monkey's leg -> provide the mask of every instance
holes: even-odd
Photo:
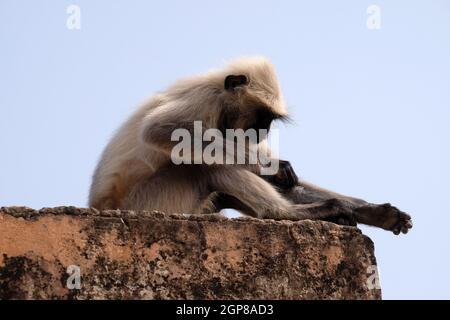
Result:
[[[311,219],[316,220],[321,220],[338,223],[338,224],[345,225],[356,226],[356,220],[352,212],[346,209],[345,205],[340,204],[338,200],[333,199],[313,204],[308,204],[295,206],[297,210],[301,211],[301,218],[295,218],[291,220]],[[244,214],[256,217],[258,217],[258,213],[235,197],[224,193],[217,193],[214,197],[214,206],[216,213],[223,209],[234,209]],[[278,217],[274,217],[271,219],[281,219]]]
[[[362,206],[368,205],[369,203],[361,199],[343,195],[323,188],[317,186],[300,179],[296,185],[288,189],[282,189],[281,193],[295,203],[304,204],[312,203],[325,200],[332,199],[338,199],[347,202],[350,206],[354,208]]]
[[[207,173],[202,171],[200,166],[179,165],[179,166],[168,164],[167,167],[161,169],[154,175],[137,181],[123,199],[122,209],[137,210],[156,210],[167,213],[200,213],[199,210],[206,210],[204,201],[210,193],[207,188],[207,183],[206,179]]]
[[[305,204],[332,199],[338,199],[340,204],[342,204],[354,212],[357,222],[372,226],[379,227],[394,232],[394,234],[407,233],[412,227],[412,221],[410,216],[389,204],[372,204],[360,199],[339,194],[314,185],[298,179],[289,162],[280,160],[280,169],[276,176],[271,177],[273,183],[281,189],[281,193],[292,202],[298,204]]]
[[[267,182],[255,174],[242,167],[232,166],[220,166],[222,167],[211,168],[209,184],[210,188],[221,195],[216,203],[218,209],[231,208],[236,209],[245,214],[255,217],[267,219],[276,219],[301,220],[305,219],[328,220],[338,220],[342,218],[352,222],[352,212],[344,205],[340,205],[337,200],[333,199],[311,204],[293,204],[285,198],[272,186]]]

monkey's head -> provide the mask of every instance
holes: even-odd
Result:
[[[221,96],[223,100],[221,115],[218,121],[218,128],[222,130],[229,129],[255,129],[258,133],[259,129],[269,130],[273,121],[279,119],[283,120],[287,118],[287,110],[284,103],[274,67],[268,59],[260,57],[252,58],[245,58],[234,61],[224,70],[219,74],[222,81],[222,91]]]

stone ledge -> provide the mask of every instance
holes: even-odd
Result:
[[[339,226],[332,223],[306,220],[297,222],[265,220],[249,218],[229,219],[220,215],[190,215],[112,210],[102,211],[71,207],[46,208],[37,210],[21,207],[0,208],[0,299],[381,299],[381,291],[367,288],[368,267],[376,264],[373,243],[356,228]],[[67,267],[72,265],[79,266],[81,271],[81,289],[68,289],[66,283],[68,278]]]

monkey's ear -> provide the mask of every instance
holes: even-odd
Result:
[[[228,75],[225,79],[224,86],[226,90],[234,90],[235,88],[243,86],[248,84],[248,80],[247,76],[243,75]]]

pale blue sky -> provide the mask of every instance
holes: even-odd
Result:
[[[224,60],[244,55],[261,54],[271,58],[277,67],[284,94],[295,120],[294,124],[281,127],[281,155],[292,162],[296,170],[303,178],[340,192],[360,197],[373,202],[390,202],[411,214],[416,225],[410,234],[397,237],[385,231],[369,228],[362,230],[374,240],[385,298],[450,298],[450,214],[449,190],[450,84],[450,2],[445,0],[401,1],[205,1],[106,1],[0,0],[0,206],[25,205],[36,208],[63,205],[85,206],[92,172],[102,149],[115,129],[138,104],[156,91],[164,88],[175,79],[221,65]],[[81,30],[71,31],[66,28],[66,6],[77,3],[81,9]],[[366,9],[372,3],[381,7],[381,30],[368,30],[366,26]]]

